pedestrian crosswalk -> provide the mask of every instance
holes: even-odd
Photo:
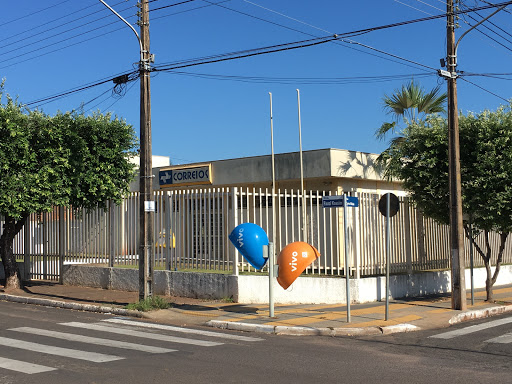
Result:
[[[436,339],[440,339],[449,340],[458,337],[469,335],[478,332],[487,330],[512,323],[512,317],[509,317],[496,320],[490,321],[475,325],[465,327],[450,331],[444,332],[430,336],[429,338]],[[505,344],[512,343],[512,332],[495,337],[482,341],[485,343],[498,343]]]
[[[0,350],[6,357],[0,356],[0,372],[4,370],[28,374],[38,374],[55,370],[59,368],[39,364],[41,355],[49,355],[95,363],[106,363],[127,358],[122,352],[128,350],[142,353],[153,354],[179,353],[179,346],[190,345],[196,347],[215,347],[220,346],[229,341],[248,342],[261,342],[261,338],[178,327],[167,325],[149,323],[121,318],[113,318],[98,322],[69,322],[56,324],[49,329],[24,326],[6,329],[0,337]],[[12,359],[8,354],[10,348],[25,351],[23,360]],[[94,352],[90,350],[80,349],[84,345],[102,347],[102,352]],[[37,364],[28,360],[31,353],[38,357]],[[26,341],[31,336],[38,336],[34,341]],[[176,332],[187,337],[175,336]],[[105,347],[112,351],[105,354]],[[65,341],[65,347],[61,344]]]

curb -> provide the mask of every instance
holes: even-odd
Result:
[[[449,324],[452,325],[471,320],[484,318],[505,313],[512,312],[512,305],[505,305],[503,306],[497,306],[479,310],[475,310],[462,313],[458,314],[454,316],[449,320]]]
[[[100,313],[109,313],[122,316],[128,316],[141,318],[146,317],[142,312],[114,307],[102,306],[90,304],[83,304],[72,302],[68,302],[46,299],[28,297],[5,294],[0,294],[0,300],[11,302],[14,302],[26,304],[32,304],[51,307],[84,311]]]
[[[215,328],[240,331],[262,333],[280,335],[303,336],[328,336],[335,337],[346,336],[385,335],[401,332],[407,332],[420,330],[420,328],[410,324],[404,324],[382,327],[336,328],[320,328],[285,326],[276,326],[255,324],[215,320],[210,320],[204,325]]]

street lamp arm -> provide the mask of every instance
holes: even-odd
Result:
[[[143,59],[143,47],[142,42],[139,36],[139,35],[133,26],[128,22],[118,13],[104,1],[102,0],[98,0],[103,4],[113,13],[127,25],[135,34],[138,40],[140,49],[140,61],[141,65],[144,60]]]
[[[457,55],[457,49],[461,39],[471,31],[484,22],[502,10],[509,5],[512,4],[512,1],[509,1],[509,2],[503,5],[486,17],[476,24],[474,25],[460,36],[455,46],[455,58]]]

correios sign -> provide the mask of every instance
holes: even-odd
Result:
[[[161,188],[191,185],[212,184],[211,162],[208,164],[201,164],[186,166],[176,166],[161,168],[159,172],[159,183]]]

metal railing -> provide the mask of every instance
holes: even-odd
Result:
[[[307,191],[304,201],[299,190],[277,190],[273,200],[271,190],[233,187],[223,188],[193,189],[155,192],[156,209],[155,220],[155,268],[175,270],[204,271],[217,271],[235,274],[254,271],[239,255],[228,239],[229,234],[239,223],[252,222],[261,226],[275,245],[276,252],[293,241],[306,241],[318,249],[321,255],[304,273],[314,275],[345,275],[343,209],[322,208],[322,200],[327,191]],[[135,193],[126,197],[120,206],[110,204],[107,210],[97,209],[89,212],[70,208],[55,208],[52,212],[31,215],[22,231],[15,238],[14,251],[19,260],[25,260],[28,278],[36,279],[59,280],[61,264],[68,263],[99,264],[113,266],[138,266],[138,237],[139,195]],[[410,203],[408,198],[401,197],[399,213],[391,219],[391,274],[450,268],[449,235],[448,228],[422,216]],[[355,278],[385,274],[385,220],[378,210],[379,194],[358,193],[359,207],[348,209],[348,233],[350,272]],[[507,241],[503,263],[512,263],[512,241]],[[492,234],[491,239],[493,249],[499,249],[499,236]],[[466,239],[466,260],[469,267],[469,243]],[[483,265],[481,258],[475,255],[475,266]],[[302,201],[306,202],[306,221],[303,217]],[[272,214],[276,215],[276,228],[272,228]],[[306,226],[307,239],[302,238],[304,222]],[[4,227],[0,216],[0,233]],[[484,244],[483,234],[477,242]]]

